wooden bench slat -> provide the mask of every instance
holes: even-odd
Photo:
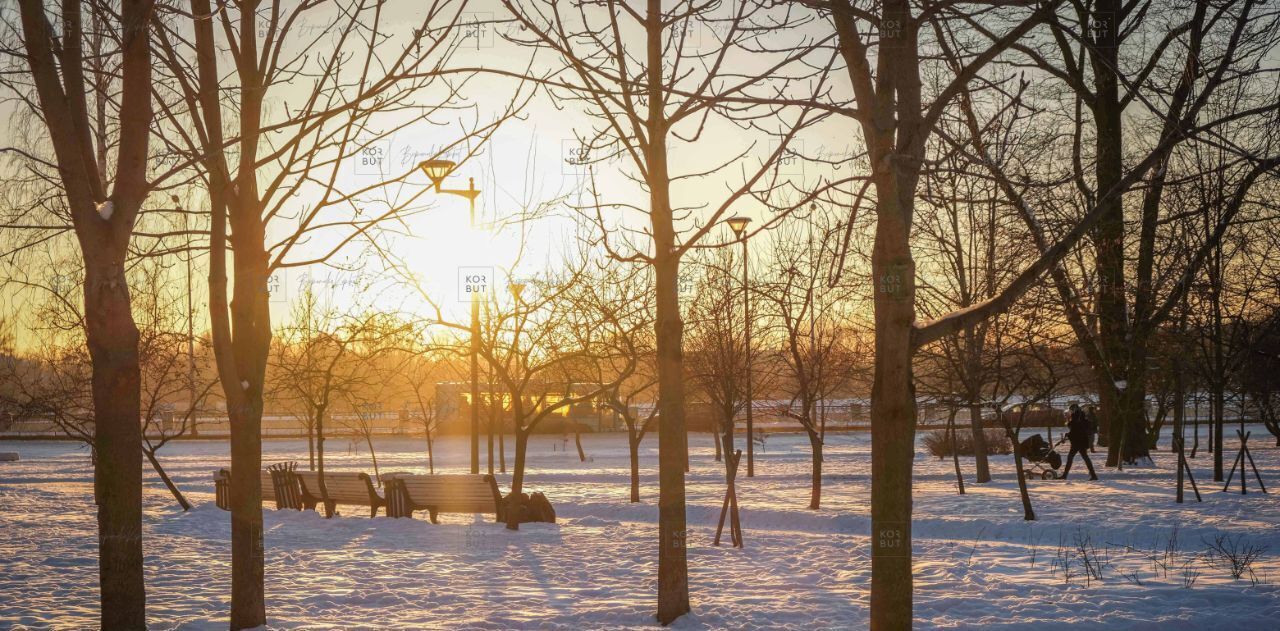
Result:
[[[319,472],[305,471],[296,474],[302,482],[309,499],[316,505],[323,505],[327,516],[332,516],[335,504],[346,504],[364,506],[371,508],[371,517],[376,516],[377,508],[385,506],[386,502],[373,486],[372,480],[367,474],[360,472],[325,472],[322,485]]]
[[[365,473],[355,472],[326,472],[322,480],[318,471],[291,471],[302,493],[302,503],[305,508],[317,509],[323,505],[326,516],[332,516],[336,504],[351,504],[371,507],[371,516],[375,516],[379,507],[388,506],[388,513],[395,516],[410,516],[414,510],[427,510],[433,523],[437,522],[438,514],[444,512],[493,514],[498,521],[502,519],[503,501],[495,479],[488,475],[455,474],[421,475],[390,474],[386,476],[387,496],[383,497],[374,486],[372,478]],[[269,470],[261,470],[259,478],[263,501],[277,501],[274,484]],[[229,475],[225,469],[218,472],[217,477],[225,480]],[[390,506],[393,502],[397,504],[393,512]]]
[[[397,506],[395,516],[411,516],[412,510],[428,510],[434,524],[440,512],[491,513],[501,520],[501,498],[496,482],[492,476],[480,474],[444,474],[440,475],[400,475],[388,480],[388,500],[405,506]],[[391,501],[393,493],[398,497]]]
[[[326,472],[324,476],[324,484],[321,485],[319,471],[292,471],[294,476],[300,484],[305,508],[315,509],[323,504],[327,516],[332,516],[334,505],[341,503],[371,507],[371,516],[376,516],[377,509],[386,505],[385,500],[373,486],[372,480],[367,474],[358,472]],[[260,473],[259,480],[263,503],[277,501],[274,483],[269,470],[263,469]],[[215,480],[229,480],[229,470],[225,468],[215,473]],[[228,486],[225,481],[221,483],[224,489]]]
[[[262,469],[259,476],[261,497],[264,502],[269,501],[273,502],[277,501],[274,484],[269,470]]]

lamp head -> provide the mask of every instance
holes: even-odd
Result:
[[[452,171],[457,166],[454,161],[442,159],[433,159],[420,162],[418,166],[427,176],[431,180],[438,192],[443,181]]]
[[[735,216],[729,218],[726,220],[736,236],[740,239],[744,236],[747,225],[751,222],[750,218],[741,216]]]

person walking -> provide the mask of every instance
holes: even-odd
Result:
[[[1065,480],[1067,478],[1076,454],[1079,454],[1090,473],[1090,480],[1097,480],[1098,478],[1088,454],[1090,444],[1091,432],[1089,420],[1085,414],[1078,405],[1073,403],[1070,407],[1070,417],[1068,423],[1068,431],[1066,437],[1070,445],[1070,449],[1066,464],[1061,479]]]

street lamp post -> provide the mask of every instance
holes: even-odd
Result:
[[[478,292],[471,292],[470,352],[471,430],[470,470],[472,474],[479,474],[479,441],[480,427],[479,404],[479,360],[480,326]],[[481,192],[475,188],[474,178],[469,178],[469,189],[442,189],[443,180],[457,167],[456,163],[450,160],[427,160],[420,163],[419,167],[432,182],[437,193],[456,195],[468,199],[470,206],[470,227],[475,229],[475,200]]]
[[[745,387],[747,435],[747,477],[754,477],[753,438],[753,404],[752,381],[751,352],[751,328],[748,269],[748,241],[746,237],[746,230],[751,218],[739,216],[728,218],[727,222],[737,238],[741,241],[743,250],[744,325],[744,344],[746,375]]]

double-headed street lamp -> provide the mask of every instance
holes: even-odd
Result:
[[[480,428],[479,405],[479,360],[480,326],[478,292],[471,292],[470,350],[471,408],[471,455],[470,468],[472,474],[479,474],[479,438]],[[475,201],[481,192],[475,188],[474,178],[469,178],[469,189],[446,189],[442,187],[443,181],[458,166],[453,160],[433,159],[421,162],[418,166],[432,182],[437,193],[454,195],[466,198],[470,205],[470,227],[475,230]]]
[[[735,216],[726,220],[736,237],[742,243],[743,253],[744,324],[744,331],[745,341],[744,345],[746,376],[745,386],[747,437],[747,477],[754,477],[753,446],[753,404],[751,358],[751,323],[750,314],[747,246],[746,229],[751,220],[747,217]]]

